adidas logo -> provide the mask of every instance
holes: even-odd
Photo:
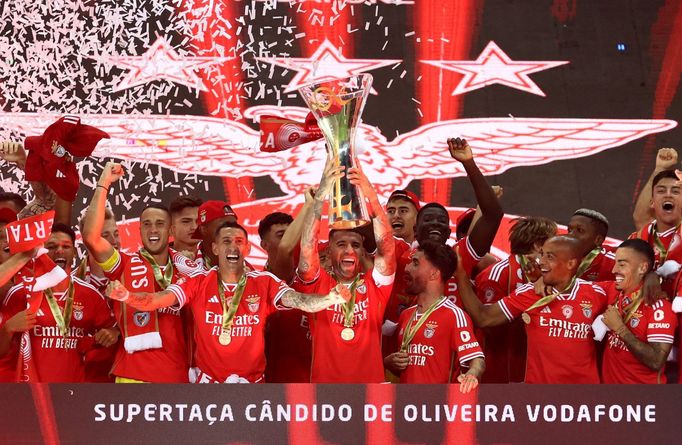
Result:
[[[59,170],[57,170],[56,173],[56,178],[65,178],[65,175]]]
[[[546,306],[539,312],[542,313],[551,313],[550,307]]]
[[[212,296],[209,300],[210,303],[220,303],[220,302],[216,295]]]
[[[39,316],[43,316],[45,315],[43,311],[41,311],[43,310],[39,308],[36,315]]]

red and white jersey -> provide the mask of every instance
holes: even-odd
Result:
[[[411,261],[411,257],[419,245],[417,241],[414,241],[410,250],[405,251],[398,259],[394,286],[392,291],[385,318],[394,322],[398,321],[401,312],[415,303],[415,296],[407,293],[405,289],[406,285],[404,274],[406,266]],[[468,236],[461,239],[453,246],[453,250],[459,249],[460,258],[467,275],[471,276],[473,270],[478,263],[482,258],[476,253],[471,245]],[[452,277],[446,282],[445,292],[445,296],[461,308],[462,306],[459,296],[456,279]]]
[[[419,328],[408,347],[409,365],[400,375],[400,383],[424,383],[433,384],[450,383],[456,380],[460,366],[468,368],[468,362],[475,358],[484,356],[478,341],[474,334],[471,320],[467,314],[448,299],[444,299],[430,315],[423,325]],[[405,331],[417,308],[416,305],[405,310],[400,316],[398,332],[398,344],[401,344]],[[420,314],[417,319],[413,323],[419,320]]]
[[[595,257],[590,265],[578,278],[588,281],[596,282],[601,281],[611,281],[615,279],[615,276],[612,271],[615,264],[615,249],[609,246],[605,246],[601,248],[601,252]]]
[[[280,300],[285,293],[291,290],[285,283],[269,272],[254,271],[246,273],[247,280],[231,329],[231,342],[227,345],[220,345],[219,338],[222,331],[223,309],[218,289],[218,270],[214,268],[207,272],[196,275],[182,282],[170,286],[166,289],[176,296],[180,307],[187,305],[192,311],[195,330],[194,336],[196,341],[195,363],[198,368],[213,379],[222,382],[234,374],[251,382],[262,381],[266,365],[264,350],[264,332],[268,316],[278,309],[288,309],[280,305]],[[234,295],[236,284],[225,284],[224,296],[228,305]]]
[[[30,331],[32,355],[40,382],[48,383],[57,382],[84,382],[85,371],[83,357],[86,342],[89,346],[88,336],[93,334],[99,329],[115,326],[115,319],[103,296],[92,286],[77,278],[72,278],[74,287],[74,292],[71,318],[66,336],[63,336],[53,317],[46,297],[44,297],[37,313],[37,323]],[[27,293],[24,285],[20,284],[11,288],[6,297],[6,308],[14,314],[27,308]],[[53,294],[62,312],[67,296],[65,292]]]
[[[656,226],[656,221],[655,219],[638,231],[631,234],[627,239],[642,239],[648,242],[654,250],[656,262],[654,267],[657,268],[666,260],[675,258],[678,262],[682,262],[682,237],[680,233],[681,226],[671,228],[663,232],[658,232]],[[656,237],[660,241],[660,245],[655,241]]]
[[[653,371],[637,359],[618,335],[610,330],[606,339],[602,368],[602,382],[610,384],[626,383],[635,384],[639,383],[644,384],[666,383],[666,377],[663,369],[659,372]],[[650,305],[645,302],[641,303],[626,325],[637,339],[645,343],[673,343],[677,322],[677,318],[672,309],[671,303],[666,300],[662,299]],[[622,316],[624,307],[631,303],[631,295],[625,295],[616,289],[614,282],[598,283],[607,293],[609,303],[619,309]]]
[[[169,307],[156,310],[158,317],[158,331],[164,347],[142,350],[130,353],[125,350],[123,340],[120,344],[112,371],[113,375],[147,382],[160,383],[188,383],[189,363],[184,329],[180,311],[178,307]],[[134,269],[140,261],[146,261],[136,253],[132,254],[120,252],[120,259],[109,272],[105,272],[106,277],[111,280],[119,280],[124,276],[125,269]],[[194,262],[179,254],[174,254],[170,256],[174,261],[174,270],[172,282],[176,282],[181,278],[197,274],[200,270]],[[153,291],[157,292],[162,290],[158,283],[143,272],[139,279],[134,279],[129,283],[124,283],[127,289],[133,292],[150,291],[149,286],[153,285]],[[124,324],[124,316],[123,305],[117,301],[113,301],[113,308],[122,331]],[[137,311],[128,305],[125,311],[134,311],[143,315],[145,311]],[[143,317],[144,320],[150,320],[150,317]],[[129,271],[132,276],[136,273]]]
[[[567,384],[580,383],[596,384],[600,381],[597,369],[596,347],[593,337],[592,324],[595,318],[604,311],[607,305],[605,291],[595,284],[577,278],[573,289],[568,293],[559,295],[547,305],[529,311],[530,323],[526,325],[528,340],[527,364],[525,382],[532,383]],[[532,284],[526,284],[497,303],[509,321],[518,317],[538,300],[541,296],[537,295]]]
[[[334,305],[322,311],[309,315],[313,346],[313,354],[311,382],[316,383],[375,383],[384,381],[384,371],[381,350],[381,328],[386,307],[391,292],[394,276],[384,276],[374,269],[370,269],[366,274],[362,274],[357,286],[353,323],[354,338],[345,341],[340,335],[344,327],[344,313],[341,305]],[[320,270],[318,277],[310,283],[297,283],[298,288],[307,293],[327,294],[337,283],[326,271]]]
[[[486,359],[486,370],[483,376],[483,383],[499,383],[522,382],[525,377],[527,346],[527,340],[524,323],[519,318],[511,323],[488,328],[476,332],[482,332],[485,337],[481,338]],[[518,256],[512,254],[507,258],[491,265],[478,274],[475,280],[475,287],[479,300],[485,304],[493,304],[511,293],[528,282],[521,268]]]

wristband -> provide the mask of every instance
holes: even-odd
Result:
[[[109,188],[106,187],[102,185],[98,184],[97,183],[96,188],[99,187],[103,188],[108,194],[108,192]]]

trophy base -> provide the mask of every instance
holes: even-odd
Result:
[[[329,225],[330,229],[339,230],[348,230],[357,228],[365,226],[369,224],[371,220],[337,220]]]

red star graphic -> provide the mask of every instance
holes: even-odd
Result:
[[[344,78],[398,63],[403,60],[377,59],[348,59],[344,57],[340,50],[329,41],[325,39],[309,58],[265,57],[257,58],[257,60],[279,66],[296,71],[295,75],[287,85],[284,92],[290,92],[295,91],[300,87],[315,81],[323,81]],[[371,94],[377,94],[373,88]]]
[[[523,91],[542,96],[546,96],[544,92],[530,79],[529,74],[541,71],[569,63],[568,61],[514,61],[491,40],[475,61],[454,61],[420,60],[424,63],[464,74],[463,78],[452,93],[452,95],[457,95],[495,84],[500,84]]]
[[[201,79],[194,70],[213,64],[220,63],[232,59],[225,57],[186,57],[180,56],[164,37],[159,37],[141,56],[116,56],[100,57],[101,60],[105,60],[130,71],[112,91],[116,92],[157,80],[166,80],[205,92],[207,88]]]

